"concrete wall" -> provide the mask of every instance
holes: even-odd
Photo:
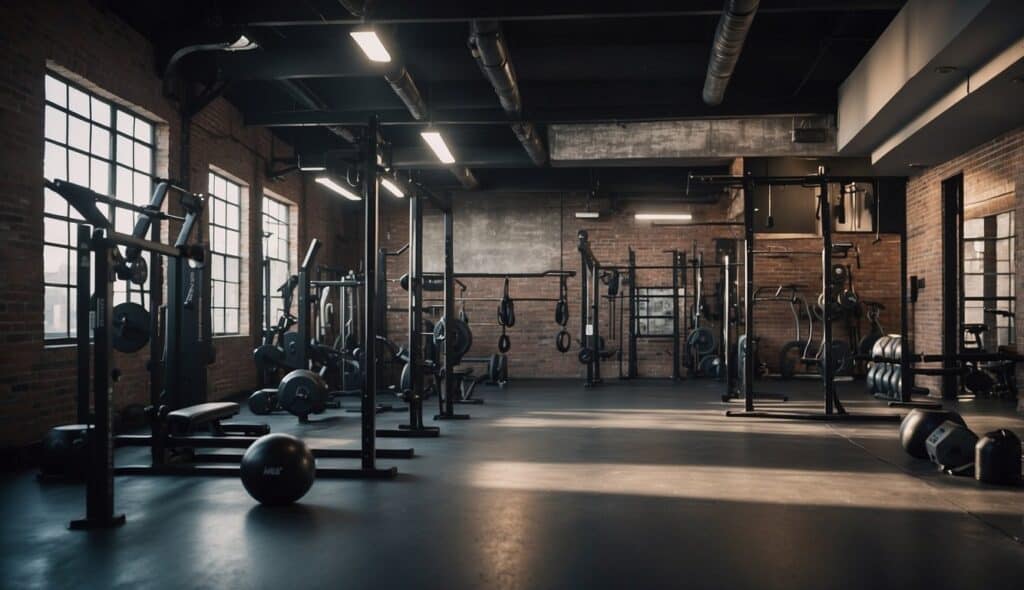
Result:
[[[0,277],[0,427],[0,448],[30,444],[52,425],[70,422],[74,417],[74,347],[48,347],[43,340],[43,124],[44,76],[49,67],[158,120],[160,172],[178,175],[179,121],[175,104],[163,97],[153,58],[153,49],[143,37],[122,22],[85,0],[43,0],[7,4],[0,25],[0,127],[5,131],[0,151]],[[344,241],[344,211],[338,201],[295,174],[282,181],[269,181],[264,174],[269,158],[290,155],[291,149],[262,129],[244,127],[240,113],[224,100],[216,100],[191,122],[191,172],[193,190],[205,190],[208,170],[214,166],[247,184],[250,198],[243,223],[248,239],[244,244],[245,272],[251,278],[260,277],[257,263],[258,209],[256,199],[265,187],[296,206],[299,242],[318,235],[327,240],[321,262],[341,264],[348,249]],[[244,285],[242,337],[217,338],[218,360],[211,368],[211,400],[253,387],[257,380],[250,355],[259,334],[256,281]],[[116,355],[115,362],[124,375],[115,388],[115,405],[148,402],[148,374],[144,368],[148,348],[133,355]]]

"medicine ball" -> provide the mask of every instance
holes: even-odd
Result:
[[[43,477],[62,478],[78,480],[84,479],[88,465],[88,431],[93,427],[82,424],[56,426],[50,429],[43,439],[40,458],[40,472]]]
[[[926,444],[927,439],[937,427],[947,420],[966,426],[965,420],[956,412],[944,410],[932,410],[916,408],[909,412],[900,425],[899,434],[901,445],[907,453],[916,458],[928,459]]]
[[[240,471],[243,484],[248,493],[260,503],[268,505],[285,505],[293,503],[305,495],[315,480],[315,459],[303,441],[291,435],[280,433],[261,436],[247,450],[242,458]]]
[[[1019,485],[1021,481],[1021,441],[1012,431],[1002,429],[985,434],[975,446],[975,478],[979,481],[987,483],[1006,485]]]

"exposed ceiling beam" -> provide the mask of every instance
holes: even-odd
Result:
[[[509,119],[501,109],[476,109],[472,110],[434,110],[429,121],[418,121],[405,112],[397,110],[373,111],[295,111],[252,113],[245,115],[246,126],[269,127],[311,127],[333,125],[364,126],[371,115],[379,115],[381,126],[475,126],[509,126]],[[659,105],[650,107],[617,108],[603,109],[569,108],[562,110],[526,110],[522,118],[544,124],[627,123],[690,120],[707,120],[715,118],[704,115],[694,115],[675,107],[663,107]],[[813,111],[796,112],[764,113],[763,116],[818,116]],[[749,115],[754,117],[763,115]]]
[[[500,3],[472,3],[472,8],[466,9],[467,3],[454,3],[446,7],[443,3],[415,1],[411,2],[388,2],[376,7],[370,19],[359,18],[286,20],[261,20],[237,24],[252,27],[327,26],[363,24],[369,22],[380,24],[422,24],[467,23],[473,20],[495,19],[508,22],[625,19],[649,19],[718,16],[721,12],[721,1],[705,1],[694,7],[682,10],[667,10],[645,9],[642,2],[635,10],[578,12],[561,12],[539,9],[522,8],[522,4]],[[904,2],[897,0],[854,0],[838,1],[820,0],[813,2],[802,0],[781,0],[759,11],[765,14],[783,14],[817,12],[894,12],[899,10]]]

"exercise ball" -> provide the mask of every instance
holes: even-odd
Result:
[[[936,428],[947,420],[966,426],[965,420],[956,412],[944,410],[932,410],[916,408],[908,413],[901,423],[899,431],[900,442],[905,451],[915,458],[928,459],[926,444],[927,439]]]
[[[1021,441],[1012,431],[1001,429],[986,434],[975,446],[975,478],[980,482],[1005,485],[1019,485],[1021,481]]]
[[[61,425],[50,429],[44,437],[42,442],[40,456],[40,474],[44,477],[78,480],[84,480],[88,466],[88,436],[91,426],[83,424]]]
[[[251,496],[262,504],[271,505],[285,505],[293,503],[305,495],[315,480],[315,461],[313,455],[302,440],[288,434],[276,433],[260,437],[246,451],[241,462],[241,477],[244,487]]]

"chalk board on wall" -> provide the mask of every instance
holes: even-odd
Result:
[[[506,196],[481,194],[458,194],[453,197],[452,206],[454,217],[454,264],[456,272],[540,272],[558,268],[561,249],[560,197],[556,194],[519,194]],[[443,223],[441,213],[424,213],[424,271],[443,272]]]

